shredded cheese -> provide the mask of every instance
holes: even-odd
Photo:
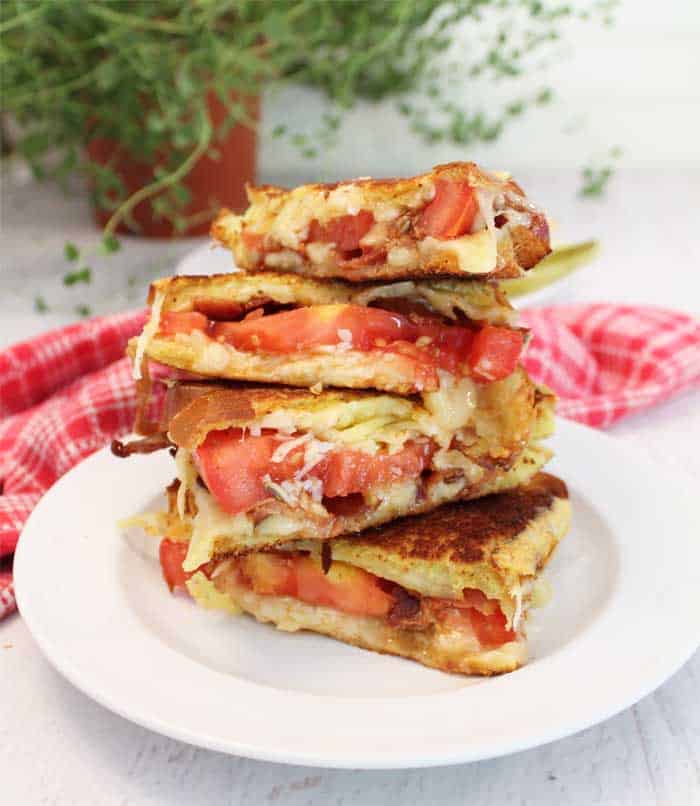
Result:
[[[515,609],[512,620],[512,628],[517,633],[523,613],[523,592],[521,586],[518,586],[513,592],[515,600]]]
[[[321,441],[313,438],[306,446],[304,458],[304,465],[295,475],[295,480],[300,481],[324,458],[325,454],[336,448],[333,443]]]
[[[340,350],[348,350],[353,348],[352,331],[345,329],[337,329],[337,334],[340,340],[339,344],[336,346]]]
[[[295,439],[288,439],[281,444],[274,452],[271,457],[271,462],[276,463],[282,462],[292,450],[312,439],[312,433],[307,433]]]

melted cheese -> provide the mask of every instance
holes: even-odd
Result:
[[[197,471],[190,453],[186,450],[179,448],[176,453],[175,459],[176,475],[180,483],[177,493],[177,511],[180,518],[184,519],[186,511],[186,497],[188,490],[194,490],[197,479]]]
[[[442,370],[438,370],[440,385],[438,391],[423,393],[423,400],[426,408],[443,428],[455,431],[469,425],[474,421],[477,404],[477,397],[475,383],[469,378],[463,378],[456,383],[453,377]]]
[[[306,245],[307,254],[312,263],[317,264],[323,264],[329,261],[334,252],[334,244],[326,242],[311,242]]]
[[[225,512],[208,492],[196,485],[192,488],[197,508],[197,513],[192,520],[192,535],[183,567],[186,572],[191,572],[210,560],[216,550],[216,545],[220,540],[233,537],[237,540],[244,540],[252,536],[254,529],[254,524],[251,518],[243,513],[233,516]]]
[[[185,583],[189,592],[194,600],[202,607],[206,609],[221,610],[232,615],[238,615],[243,611],[228,594],[218,591],[212,582],[201,572],[197,572]]]
[[[387,257],[387,261],[388,265],[398,267],[413,267],[417,264],[418,252],[412,247],[396,246],[389,250]]]
[[[192,534],[186,558],[182,568],[189,573],[207,562],[219,551],[227,551],[248,549],[289,538],[293,539],[308,535],[309,521],[304,512],[291,507],[288,512],[271,514],[256,523],[251,514],[242,513],[232,516],[224,511],[209,492],[198,485],[192,488],[198,513],[187,519],[192,528]],[[391,519],[404,513],[412,504],[416,494],[416,484],[413,479],[389,487],[366,492],[365,501],[376,510],[372,514],[378,519]],[[328,514],[322,504],[309,502],[316,515],[322,517]],[[298,482],[299,486],[295,491],[306,488],[306,482]]]
[[[507,625],[511,630],[518,631],[523,614],[523,592],[522,587],[518,584],[512,591],[515,602],[515,609],[511,620]]]
[[[342,184],[331,190],[300,187],[258,209],[254,203],[245,215],[246,224],[254,231],[267,231],[267,240],[291,249],[299,249],[308,237],[310,224],[314,219],[322,224],[331,219],[346,215],[357,215],[362,209],[371,209],[377,222],[385,222],[393,220],[406,210],[416,210],[434,197],[434,187],[432,182],[426,181],[396,193],[391,201],[379,199],[362,184],[352,183]]]
[[[450,254],[455,255],[460,271],[471,274],[486,274],[495,270],[497,263],[497,241],[488,228],[478,232],[451,239],[437,239],[429,236],[418,242],[419,253],[426,261],[438,255]]]
[[[140,380],[142,377],[142,365],[148,346],[159,330],[161,311],[165,297],[164,292],[158,292],[152,305],[149,319],[144,328],[137,341],[132,374],[134,380]]]

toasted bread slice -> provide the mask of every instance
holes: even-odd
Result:
[[[449,278],[435,278],[388,283],[370,282],[359,285],[336,280],[319,280],[290,273],[259,272],[254,275],[237,272],[207,276],[191,276],[183,275],[159,279],[151,284],[148,297],[149,306],[162,297],[159,307],[162,312],[199,312],[218,320],[234,321],[258,307],[307,306],[337,304],[375,305],[380,308],[383,302],[399,300],[423,306],[429,311],[449,319],[466,318],[473,322],[500,325],[515,325],[516,313],[496,283],[484,281],[467,281]]]
[[[419,397],[402,397],[377,392],[329,389],[318,392],[296,388],[241,384],[224,386],[207,383],[174,383],[168,390],[166,406],[170,438],[177,446],[190,450],[196,449],[211,431],[232,428],[242,428],[252,433],[271,428],[286,434],[311,432],[315,438],[373,452],[382,446],[398,449],[410,440],[422,437],[433,439],[443,448],[462,438],[471,445],[479,441],[494,459],[501,458],[512,449],[522,447],[534,433],[539,440],[553,431],[552,415],[555,399],[551,392],[534,384],[523,368],[519,368],[502,381],[481,385],[465,382],[451,389]]]
[[[402,280],[436,276],[516,278],[550,252],[548,227],[544,214],[527,200],[522,189],[506,175],[486,173],[473,163],[459,162],[438,166],[426,174],[404,179],[359,179],[333,184],[310,184],[290,190],[272,186],[249,187],[250,208],[242,216],[223,210],[212,226],[212,236],[233,251],[237,266],[247,271],[272,269],[321,278],[340,278],[350,281]]]
[[[325,560],[316,543],[297,544],[272,554],[242,558],[222,558],[192,576],[186,585],[196,601],[204,607],[246,612],[285,631],[311,630],[363,648],[410,658],[441,670],[466,674],[492,674],[510,671],[521,665],[528,656],[524,625],[539,575],[569,527],[570,511],[565,483],[542,473],[517,489],[475,501],[449,504],[424,516],[406,518],[350,538],[331,539]],[[315,573],[310,559],[301,560],[304,570],[294,583],[289,578],[306,550],[319,565]],[[260,573],[270,567],[284,571],[273,577]]]
[[[331,557],[353,565],[427,596],[449,598],[459,596],[464,588],[479,589],[489,598],[498,600],[507,616],[512,617],[517,605],[517,596],[525,581],[534,577],[546,562],[569,523],[568,491],[563,481],[547,473],[538,473],[527,482],[511,490],[469,501],[448,504],[423,515],[402,519],[348,538],[340,537],[331,541]]]

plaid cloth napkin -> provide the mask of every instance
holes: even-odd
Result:
[[[72,466],[113,439],[131,431],[135,410],[135,394],[129,365],[123,356],[127,339],[139,332],[145,319],[145,310],[95,319],[58,330],[13,346],[0,355],[0,619],[16,607],[8,561],[25,520],[43,493]],[[534,334],[524,362],[532,376],[552,388],[559,395],[558,414],[592,426],[604,427],[623,417],[700,384],[700,322],[682,314],[655,308],[600,304],[567,306],[525,311],[522,318]]]

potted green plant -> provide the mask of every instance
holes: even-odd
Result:
[[[218,205],[242,206],[244,183],[254,178],[259,94],[268,84],[295,81],[314,86],[328,96],[334,112],[324,115],[318,139],[325,143],[340,124],[340,113],[359,99],[395,99],[409,126],[428,141],[448,139],[461,144],[496,138],[505,124],[531,104],[547,103],[552,92],[544,87],[532,97],[516,99],[488,117],[479,109],[469,112],[450,101],[443,91],[447,80],[484,74],[500,81],[519,75],[533,51],[556,36],[557,21],[575,12],[562,3],[527,0],[462,0],[453,3],[434,0],[297,0],[83,0],[5,0],[0,6],[0,77],[4,112],[17,124],[15,151],[28,162],[37,176],[60,179],[79,169],[88,177],[98,219],[108,239],[123,230],[155,235],[202,233]],[[479,56],[462,55],[457,75],[454,62],[440,64],[439,58],[449,47],[461,21],[477,32]],[[290,136],[304,154],[313,155],[316,145],[307,138],[279,127],[277,136]],[[519,14],[518,41],[514,42],[507,19]],[[482,25],[480,20],[490,13],[498,24]]]

